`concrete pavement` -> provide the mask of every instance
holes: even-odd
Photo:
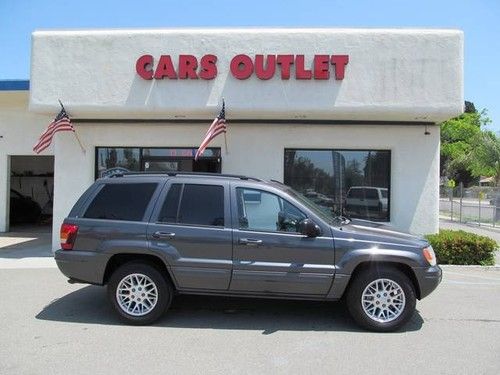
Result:
[[[21,230],[13,232],[3,233],[0,234],[0,268],[45,268],[56,267],[51,249],[51,233],[47,231],[47,228],[37,231],[32,228],[28,231]]]
[[[305,302],[185,296],[176,297],[170,311],[155,325],[148,327],[123,326],[114,315],[108,304],[104,287],[71,285],[56,268],[22,268],[0,269],[0,283],[3,287],[0,312],[0,374],[89,374],[125,374],[138,372],[147,374],[236,373],[254,374],[325,373],[354,374],[382,373],[499,374],[500,367],[500,270],[496,268],[474,268],[446,267],[443,282],[435,292],[417,304],[418,311],[402,332],[384,334],[365,332],[355,326],[342,303]]]
[[[148,327],[134,327],[122,325],[109,306],[104,287],[68,284],[56,267],[50,251],[50,234],[19,233],[0,236],[0,284],[3,288],[0,303],[0,374],[126,374],[130,373],[165,374],[218,373],[273,374],[303,373],[307,374],[330,373],[349,374],[380,373],[499,374],[500,367],[500,268],[445,266],[443,282],[433,294],[417,303],[417,313],[401,332],[382,334],[361,331],[349,317],[343,303],[262,300],[188,296],[176,296],[170,311],[155,325]]]
[[[13,259],[15,266],[7,267],[0,262],[0,284],[2,288],[0,315],[0,374],[127,374],[131,373],[160,374],[234,374],[338,373],[343,374],[394,373],[417,374],[428,373],[451,374],[499,374],[500,367],[500,268],[483,268],[445,267],[443,282],[433,294],[417,303],[417,313],[401,332],[381,334],[362,331],[352,321],[342,303],[308,302],[181,296],[175,297],[171,310],[155,325],[148,327],[134,327],[122,325],[113,313],[107,301],[105,289],[101,287],[68,284],[53,262],[51,268],[42,267],[50,258],[37,257],[31,264],[22,263],[25,258]]]

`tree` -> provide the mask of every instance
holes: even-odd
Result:
[[[486,109],[478,113],[475,109],[474,104],[470,102],[465,103],[466,112],[460,116],[446,121],[441,124],[441,175],[462,183],[468,185],[476,180],[478,176],[474,175],[470,169],[468,156],[474,148],[479,138],[483,132],[482,128],[492,121],[487,116]]]
[[[474,146],[466,158],[468,162],[470,172],[475,176],[479,177],[480,176],[495,177],[495,186],[500,186],[500,138],[491,131],[482,132],[475,140]]]

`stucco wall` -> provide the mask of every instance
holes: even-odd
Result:
[[[431,135],[424,135],[424,126],[382,126],[302,125],[234,124],[230,123],[227,138],[229,150],[226,155],[223,137],[217,137],[211,145],[222,148],[222,172],[252,175],[261,178],[283,180],[284,148],[307,148],[380,149],[392,150],[391,171],[391,224],[397,228],[418,234],[438,231],[439,135],[439,126],[429,127]],[[77,124],[77,131],[87,150],[85,155],[80,149],[72,133],[58,133],[56,142],[54,222],[53,236],[54,246],[58,246],[60,224],[80,195],[94,180],[95,146],[125,146],[196,147],[209,124],[115,124]]]
[[[33,32],[30,106],[33,111],[52,114],[58,110],[58,99],[62,100],[76,118],[211,118],[217,110],[221,97],[225,97],[231,118],[259,118],[421,121],[439,122],[461,113],[463,105],[463,33],[457,30],[367,29],[186,29],[130,30],[41,31]],[[246,54],[252,57],[258,54],[303,54],[307,68],[311,68],[313,56],[317,54],[345,54],[350,56],[343,80],[299,80],[292,77],[288,80],[282,80],[277,72],[272,79],[262,81],[254,75],[247,80],[238,80],[231,75],[229,68],[231,58],[238,54]],[[138,76],[135,70],[136,59],[145,54],[151,54],[157,61],[162,54],[171,55],[175,65],[179,54],[190,54],[200,58],[207,53],[217,55],[218,76],[212,80],[195,79],[145,80]]]
[[[9,156],[14,155],[36,155],[32,150],[33,145],[37,142],[39,136],[46,128],[52,117],[45,115],[39,115],[28,112],[28,101],[29,95],[28,91],[20,91],[18,92],[0,92],[0,137],[0,178],[0,232],[6,231],[8,227],[8,214],[9,200],[10,168]],[[43,155],[54,155],[52,146],[44,151]]]

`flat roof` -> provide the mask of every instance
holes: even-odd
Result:
[[[18,80],[12,79],[14,80],[0,80],[0,91],[25,91],[29,90],[30,85],[30,81],[28,80]]]

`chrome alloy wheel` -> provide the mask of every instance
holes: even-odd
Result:
[[[363,309],[366,315],[373,320],[382,323],[388,323],[398,318],[402,313],[404,309],[406,301],[404,292],[401,286],[392,280],[388,279],[377,279],[370,283],[364,290],[361,297],[361,301]]]
[[[135,273],[124,277],[119,283],[116,290],[116,299],[120,308],[126,313],[135,316],[143,316],[149,313],[156,305],[158,301],[158,291],[157,287],[151,278],[143,274]]]

